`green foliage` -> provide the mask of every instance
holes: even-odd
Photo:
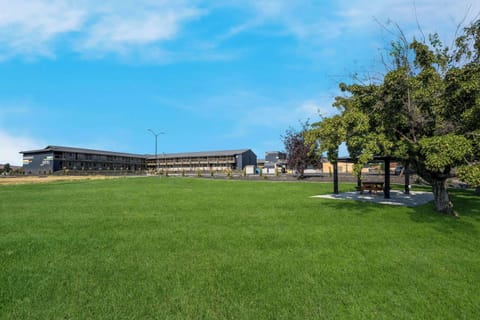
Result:
[[[343,118],[339,116],[335,116],[331,118],[326,118],[320,122],[312,124],[311,130],[307,130],[304,136],[307,144],[311,146],[311,153],[314,145],[318,149],[317,153],[321,154],[327,151],[327,157],[329,161],[333,163],[337,161],[338,155],[338,148],[342,141],[344,141],[346,137],[346,132]],[[320,144],[316,142],[320,140]]]
[[[480,187],[480,164],[476,164],[472,165],[467,165],[459,167],[457,171],[458,177],[463,181],[467,183],[476,188]]]
[[[472,155],[472,145],[465,137],[452,134],[448,134],[448,135],[423,138],[419,141],[420,151],[425,158],[425,165],[428,170],[441,173],[449,171],[454,167],[465,162],[465,160]]]
[[[6,163],[3,167],[2,171],[1,169],[0,172],[1,173],[10,173],[11,169],[11,165],[8,163]]]
[[[303,178],[304,172],[308,165],[318,166],[321,160],[321,153],[317,151],[317,145],[316,141],[310,138],[310,124],[307,122],[302,125],[302,130],[296,130],[292,128],[288,129],[282,137],[287,155],[287,166],[292,169],[296,170],[300,178]]]
[[[428,43],[413,39],[410,43],[401,32],[398,41],[393,42],[391,51],[392,65],[381,81],[369,83],[340,84],[340,90],[346,94],[336,98],[334,105],[341,113],[315,124],[308,135],[309,141],[318,141],[320,151],[328,153],[329,161],[335,161],[338,153],[338,146],[345,141],[351,157],[357,160],[354,170],[358,175],[362,166],[372,160],[374,156],[391,156],[412,167],[422,178],[431,183],[444,181],[451,176],[451,170],[456,166],[480,160],[480,20],[466,27],[456,40],[454,48],[444,47],[438,34],[431,35]],[[443,200],[445,212],[452,212],[445,189],[440,188],[433,191],[444,195],[435,198]]]

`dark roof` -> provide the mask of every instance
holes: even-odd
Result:
[[[176,158],[186,158],[191,157],[189,158],[200,157],[204,157],[227,156],[233,156],[242,154],[252,150],[249,149],[241,149],[237,150],[233,150],[213,151],[198,152],[178,153],[168,153],[170,154],[159,153],[156,158],[162,159],[167,158],[165,159]],[[155,159],[155,155],[150,155],[149,154],[148,159]]]
[[[19,152],[25,154],[40,153],[52,151],[64,152],[81,153],[103,155],[109,155],[142,158],[155,159],[155,155],[144,155],[125,153],[89,149],[69,147],[59,146],[48,146],[43,149],[24,151]],[[203,152],[178,153],[174,153],[166,154],[160,153],[156,156],[160,159],[169,158],[196,157],[203,157],[226,156],[233,156],[245,153],[252,150],[248,149],[241,149],[239,150],[209,151]]]
[[[133,154],[127,153],[123,153],[107,151],[79,148],[72,147],[56,146],[47,146],[46,148],[37,150],[21,151],[20,153],[24,154],[39,153],[51,151],[65,152],[80,153],[92,154],[103,155],[110,155],[127,157],[144,158],[147,156],[145,155]]]

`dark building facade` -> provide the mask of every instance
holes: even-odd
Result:
[[[264,168],[271,168],[269,169],[275,168],[279,168],[283,169],[282,171],[286,168],[287,158],[287,154],[283,152],[277,151],[270,151],[265,153],[265,157]]]
[[[250,149],[170,154],[161,154],[157,156],[132,154],[106,151],[58,146],[48,146],[44,149],[25,151],[20,151],[23,155],[23,171],[28,174],[49,174],[67,170],[72,173],[91,172],[113,173],[124,172],[137,172],[156,169],[170,171],[225,170],[241,170],[248,165],[255,165],[257,160],[256,156]]]
[[[286,161],[287,157],[286,153],[278,151],[270,151],[265,153],[265,162],[274,163],[285,161]]]
[[[87,149],[57,146],[47,146],[46,148],[38,150],[22,151],[23,157],[23,170],[28,174],[50,174],[61,170],[82,171],[88,172],[95,171],[103,171],[107,172],[112,171],[119,171],[132,172],[146,170],[146,156],[133,154]]]

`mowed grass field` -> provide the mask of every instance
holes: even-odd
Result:
[[[290,183],[259,181],[208,180],[188,178],[127,178],[111,180],[56,182],[45,184],[0,186],[0,319],[362,319],[478,319],[480,315],[480,198],[467,191],[455,191],[451,194],[462,219],[453,219],[435,214],[431,204],[415,208],[396,207],[365,203],[309,198],[314,195],[331,192],[331,184],[294,182]],[[353,185],[341,185],[341,191],[353,189]]]

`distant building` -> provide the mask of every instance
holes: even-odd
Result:
[[[156,156],[125,153],[59,146],[48,146],[44,149],[25,151],[20,151],[23,155],[23,170],[28,174],[49,174],[64,170],[83,172],[102,172],[106,173],[113,172],[136,172],[154,169],[173,171],[222,170],[226,169],[241,170],[248,165],[255,165],[257,160],[256,156],[250,149],[186,153],[162,154]]]
[[[265,164],[265,159],[258,158],[257,161],[257,167],[259,168],[263,168]]]
[[[275,151],[269,151],[265,152],[265,162],[268,163],[273,163],[286,162],[287,158],[287,154],[285,152]]]
[[[269,151],[265,153],[265,158],[263,166],[263,171],[267,174],[272,174],[276,172],[274,171],[282,172],[286,172],[287,160],[287,154],[283,152],[277,151]]]
[[[342,163],[338,163],[337,168],[339,173],[352,173],[354,164],[349,162],[340,162]],[[327,173],[332,174],[333,172],[333,165],[331,162],[327,161],[326,161],[322,163],[323,173]]]
[[[384,170],[381,163],[376,162],[372,162],[364,166],[361,170],[361,174],[365,175],[372,174],[383,174]],[[351,162],[339,162],[337,167],[339,173],[349,174],[353,174],[354,165],[353,161]],[[333,173],[333,164],[327,161],[322,164],[323,166],[323,173]],[[399,163],[393,160],[390,164],[390,170],[391,174],[396,174],[396,169]]]
[[[196,170],[206,171],[215,170],[213,171],[226,170],[241,170],[248,165],[256,165],[257,161],[256,155],[249,149],[243,149],[239,150],[212,151],[202,152],[179,153],[171,154],[160,154],[156,157],[152,156],[147,157],[147,167],[154,170],[157,166],[159,170],[176,171],[198,171]]]
[[[37,150],[21,151],[23,155],[23,168],[25,173],[29,174],[49,174],[63,170],[86,171],[140,171],[146,169],[146,155],[141,155],[88,149],[58,146],[47,146],[46,148]]]

